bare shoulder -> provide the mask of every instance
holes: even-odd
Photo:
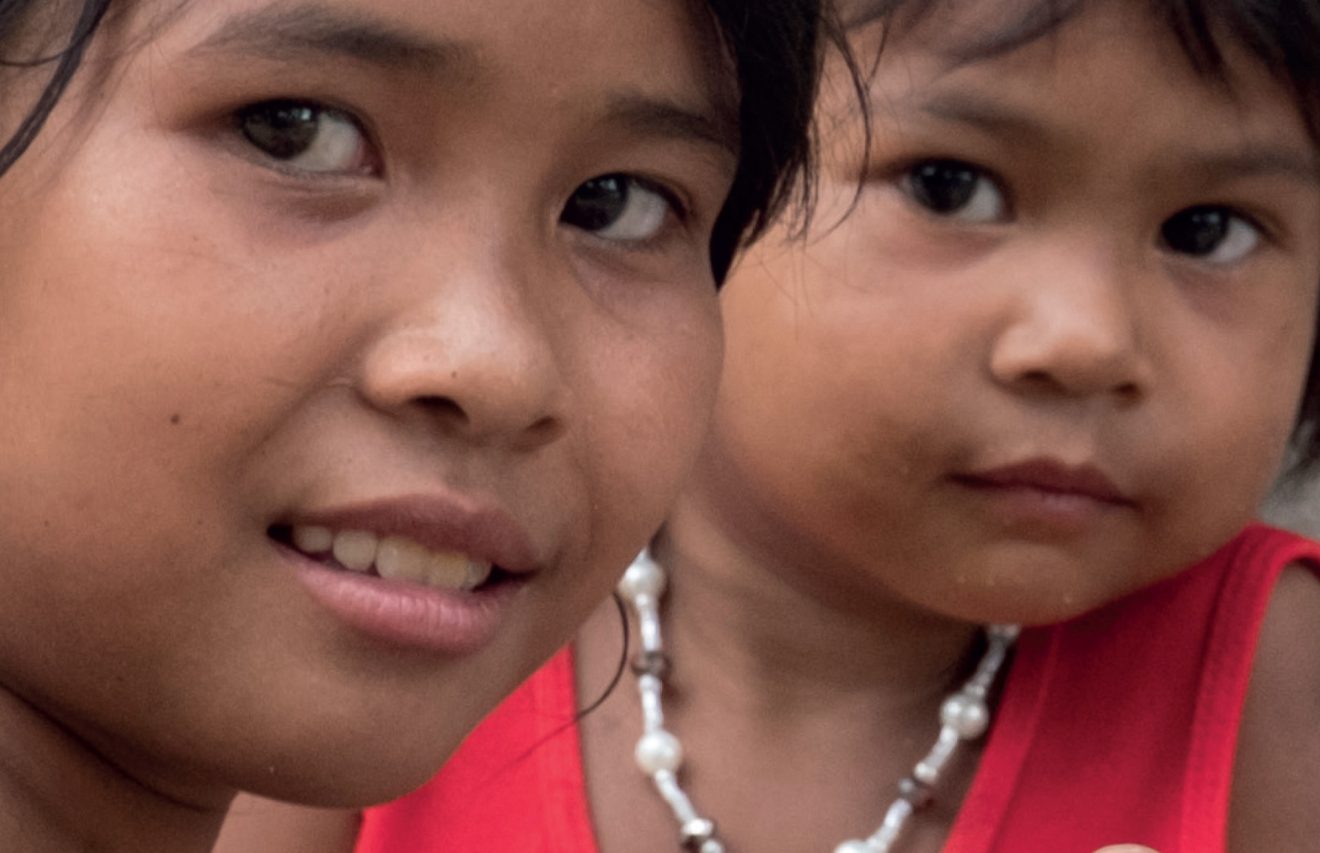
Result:
[[[305,807],[261,799],[248,795],[239,795],[231,809],[212,853],[350,853],[353,849],[360,821],[359,812]]]
[[[1315,839],[1320,836],[1320,804],[1313,781],[1320,766],[1320,578],[1308,567],[1294,566],[1285,572],[1274,592],[1262,630],[1241,726],[1234,777],[1229,830],[1229,849],[1234,853],[1315,851]]]

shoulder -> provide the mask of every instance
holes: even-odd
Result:
[[[1314,788],[1315,769],[1320,768],[1320,566],[1295,564],[1284,570],[1272,594],[1260,634],[1241,724],[1233,783],[1229,830],[1229,849],[1235,853],[1266,850],[1288,853],[1314,850],[1314,839],[1320,835],[1320,816]]]

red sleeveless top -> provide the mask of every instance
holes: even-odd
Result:
[[[1023,631],[976,777],[946,843],[945,853],[1089,853],[1108,844],[1141,843],[1165,853],[1222,853],[1225,848],[1233,759],[1257,638],[1275,582],[1286,566],[1304,561],[1320,576],[1320,544],[1256,524],[1201,564],[1173,578],[1066,623]],[[366,812],[356,853],[597,853],[581,763],[571,651],[558,654],[483,722],[437,777],[410,796]]]

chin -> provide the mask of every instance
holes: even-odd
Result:
[[[1120,582],[1109,569],[1071,564],[1042,564],[1023,561],[1001,571],[985,566],[974,579],[938,592],[930,599],[938,611],[960,620],[981,624],[1015,624],[1024,626],[1037,626],[1063,622],[1082,615],[1123,597],[1147,585],[1136,578],[1129,583]]]
[[[279,767],[252,768],[238,781],[237,788],[263,797],[309,806],[327,808],[361,808],[394,800],[418,788],[432,777],[458,745],[440,748],[433,742],[425,748],[408,751],[393,749],[372,750],[368,739],[361,739],[346,749],[337,749],[339,745],[326,743],[316,756],[290,757],[288,767],[297,772],[280,772]]]

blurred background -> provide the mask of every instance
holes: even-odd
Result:
[[[1265,518],[1273,523],[1302,533],[1313,538],[1320,539],[1320,477],[1312,476],[1305,481],[1292,483],[1286,482],[1280,484],[1266,506],[1263,514]]]

